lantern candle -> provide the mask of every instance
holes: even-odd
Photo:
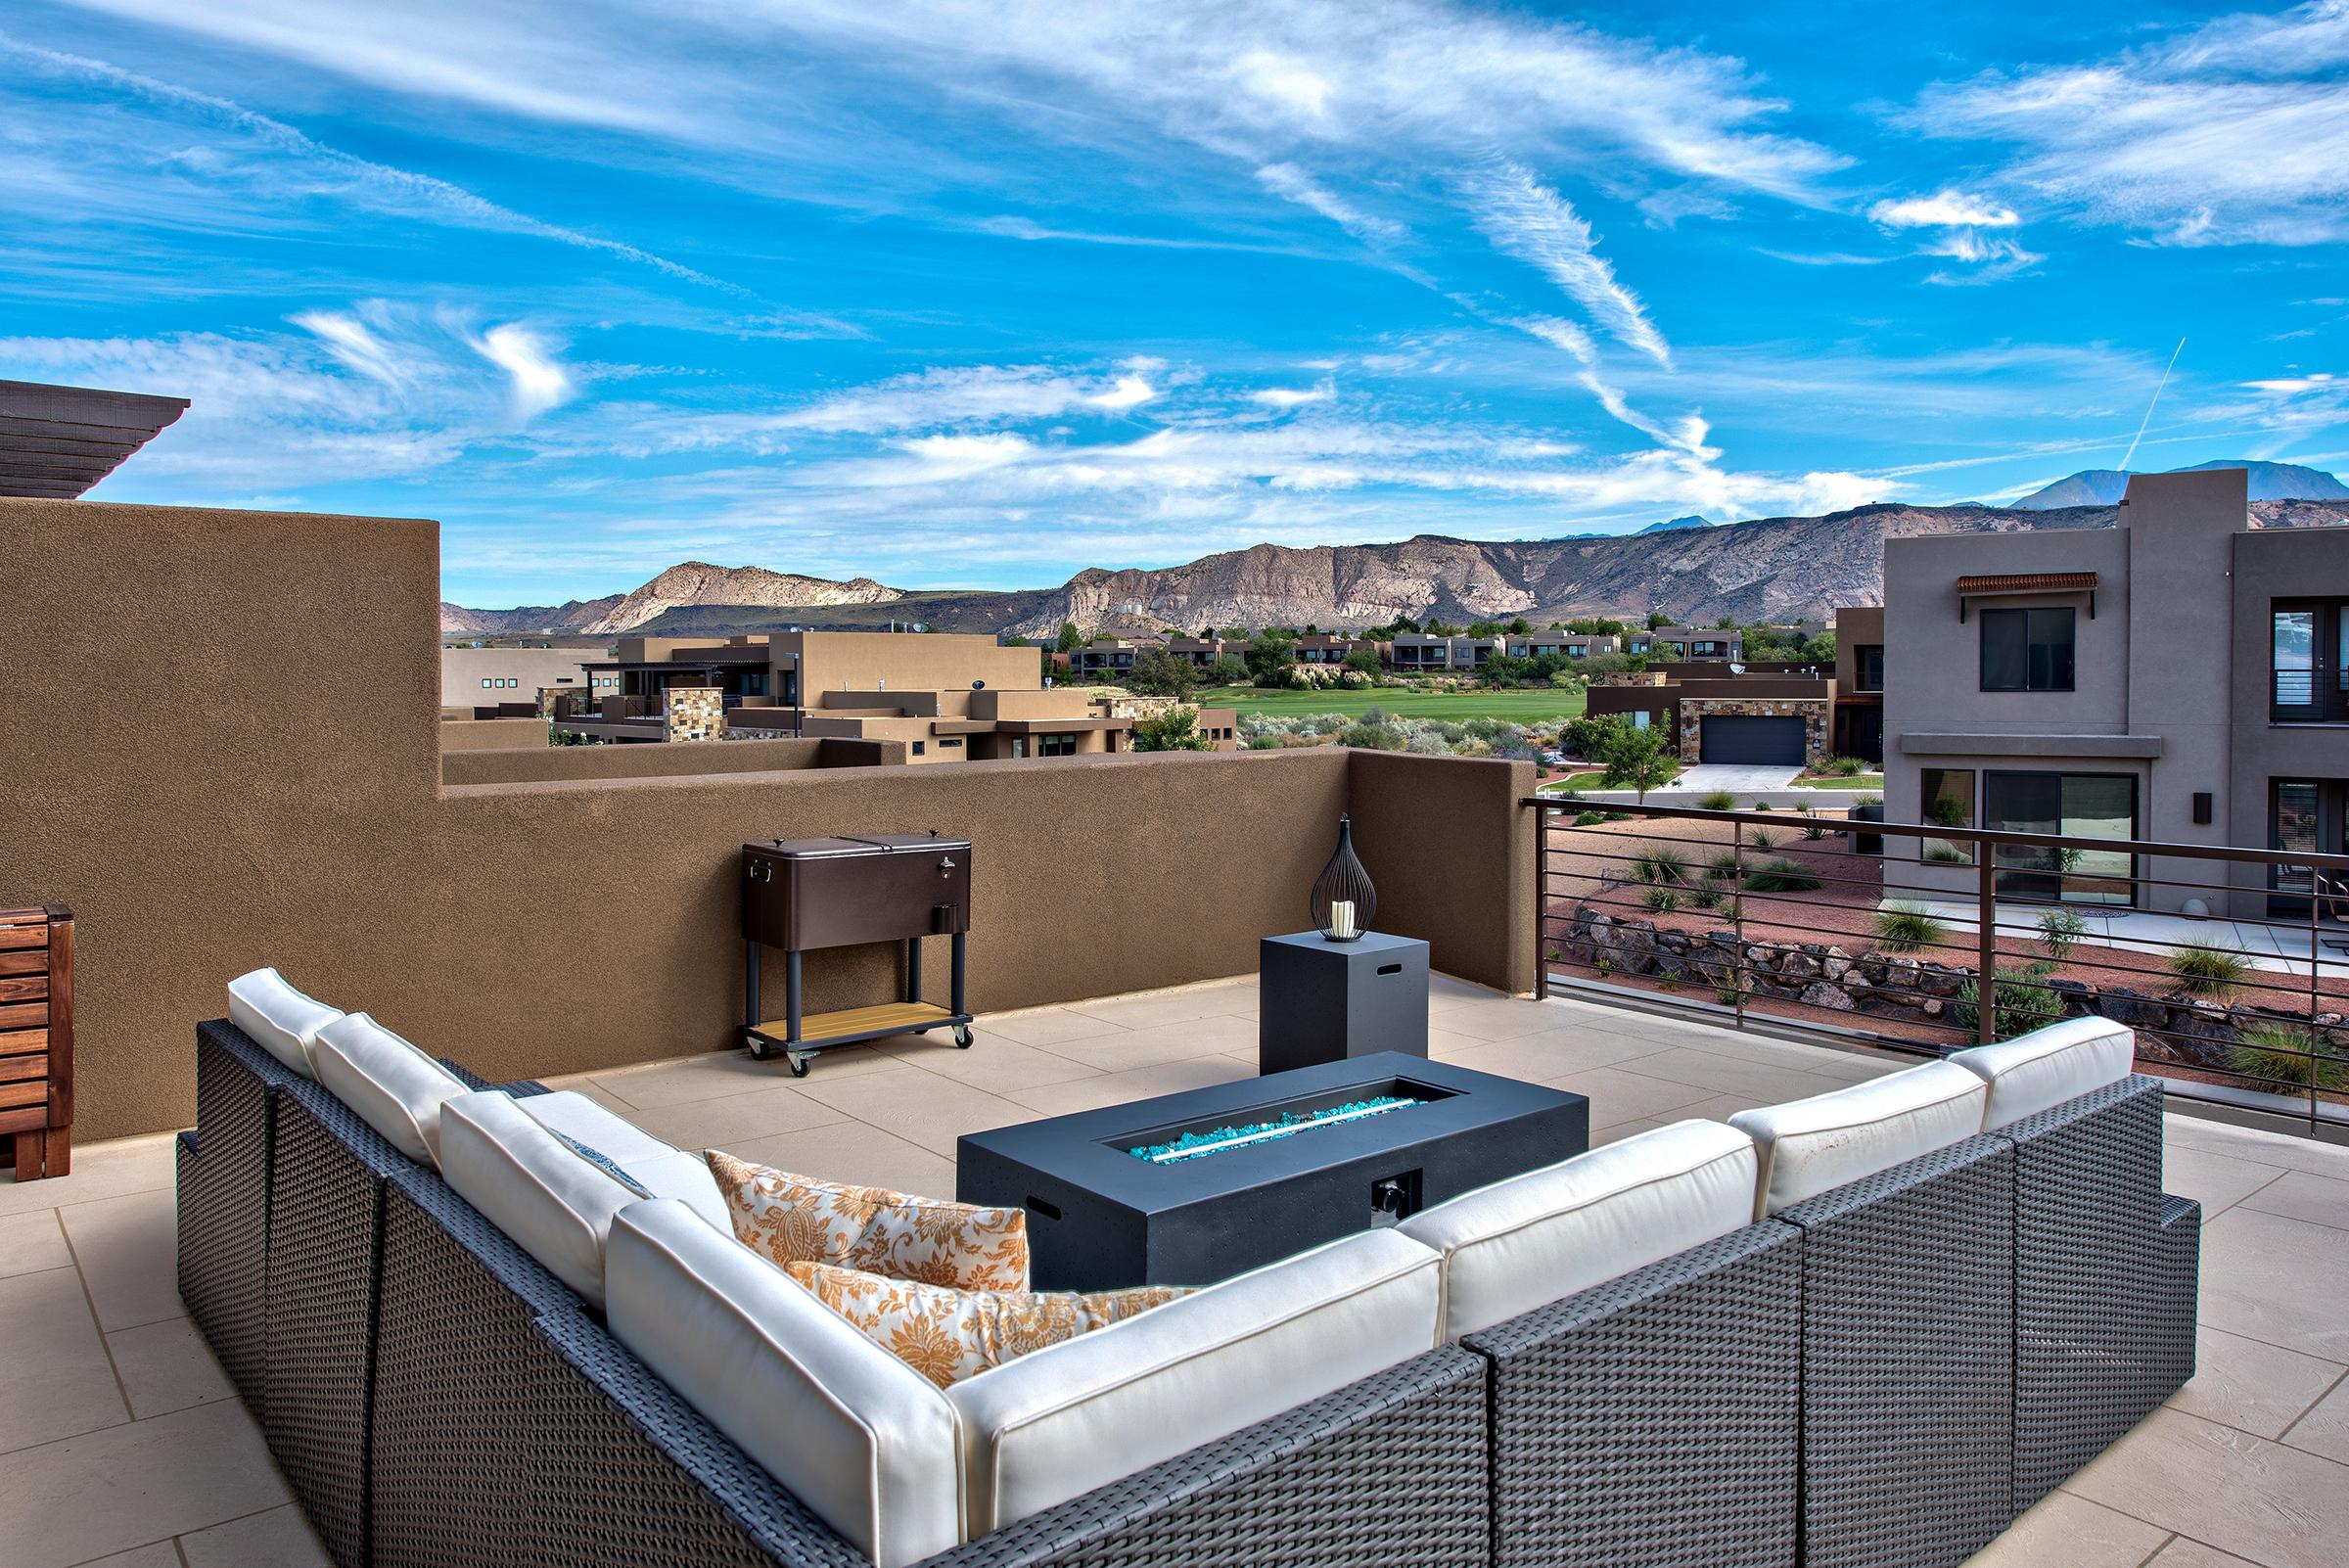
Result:
[[[1330,933],[1333,940],[1353,940],[1358,934],[1355,927],[1355,903],[1347,900],[1336,900],[1331,903],[1329,911]]]

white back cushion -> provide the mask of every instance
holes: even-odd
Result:
[[[676,1201],[635,1203],[620,1214],[610,1239],[608,1321],[616,1337],[879,1568],[902,1568],[963,1540],[957,1416],[939,1389],[756,1254]]]
[[[306,1078],[315,1077],[309,1058],[312,1043],[320,1029],[344,1016],[341,1011],[304,994],[287,983],[275,967],[263,967],[230,981],[227,988],[230,1021],[287,1067]]]
[[[1432,1348],[1439,1342],[1439,1256],[1391,1229],[1359,1234],[1201,1290],[1122,1322],[1031,1353],[949,1387],[944,1395],[961,1416],[969,1482],[965,1510],[973,1538],[1269,1417]]]
[[[1623,1139],[1569,1161],[1498,1182],[1423,1211],[1402,1223],[1401,1232],[1444,1255],[1444,1335],[1452,1341],[1750,1224],[1758,1179],[1758,1153],[1752,1136],[1721,1123],[1690,1120]]]
[[[1943,1060],[1799,1101],[1733,1114],[1729,1124],[1751,1135],[1759,1147],[1761,1178],[1756,1189],[1756,1219],[1979,1133],[1987,1091],[1980,1077]]]
[[[420,1049],[360,1012],[341,1017],[318,1030],[309,1052],[315,1079],[409,1158],[429,1166],[438,1166],[440,1109],[444,1100],[470,1092],[468,1085]]]
[[[442,1107],[441,1173],[451,1187],[584,1300],[601,1307],[605,1300],[605,1243],[615,1215],[644,1197],[567,1145],[503,1090],[461,1094]]]
[[[706,1161],[697,1154],[682,1151],[634,1126],[592,1099],[572,1090],[519,1097],[512,1102],[542,1127],[600,1153],[621,1166],[629,1177],[655,1197],[674,1197],[686,1202],[722,1230],[732,1233],[728,1205]]]
[[[2003,1043],[1974,1047],[1954,1053],[1947,1060],[1976,1074],[1988,1085],[1985,1130],[2003,1127],[2126,1078],[2133,1070],[2136,1040],[2132,1030],[2102,1018],[2081,1018],[2050,1025]]]

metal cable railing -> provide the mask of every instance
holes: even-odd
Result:
[[[2166,1077],[2173,1093],[2321,1124],[2349,1127],[2349,855],[1849,820],[1839,801],[1813,810],[1712,810],[1543,796],[1522,803],[1539,813],[1537,960],[1545,988],[1691,1010],[1735,1028],[1795,1029],[1927,1054],[2013,1037],[2068,1016],[2103,1015],[2138,1033],[2140,1069]]]

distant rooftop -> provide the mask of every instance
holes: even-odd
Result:
[[[0,496],[76,499],[186,411],[186,398],[0,380]]]

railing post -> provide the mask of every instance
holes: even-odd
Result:
[[[1995,899],[1990,847],[1976,837],[1973,846],[1977,874],[1977,916],[1978,920],[1976,1032],[1977,1044],[1991,1044],[1997,1039],[1997,992]]]
[[[1732,928],[1734,943],[1731,971],[1736,1028],[1745,1029],[1747,986],[1746,965],[1746,945],[1743,935],[1744,923],[1743,822],[1733,822],[1732,853],[1735,873],[1732,884],[1736,891],[1731,896]]]
[[[1547,998],[1547,955],[1546,925],[1548,901],[1546,860],[1549,807],[1536,804],[1537,874],[1534,892],[1534,951],[1535,1000]]]
[[[2319,1047],[2320,1031],[2318,1021],[2321,1002],[2320,963],[2321,957],[2323,872],[2312,863],[2309,872],[2309,1036],[2308,1097],[2309,1136],[2316,1136],[2324,1063]]]

